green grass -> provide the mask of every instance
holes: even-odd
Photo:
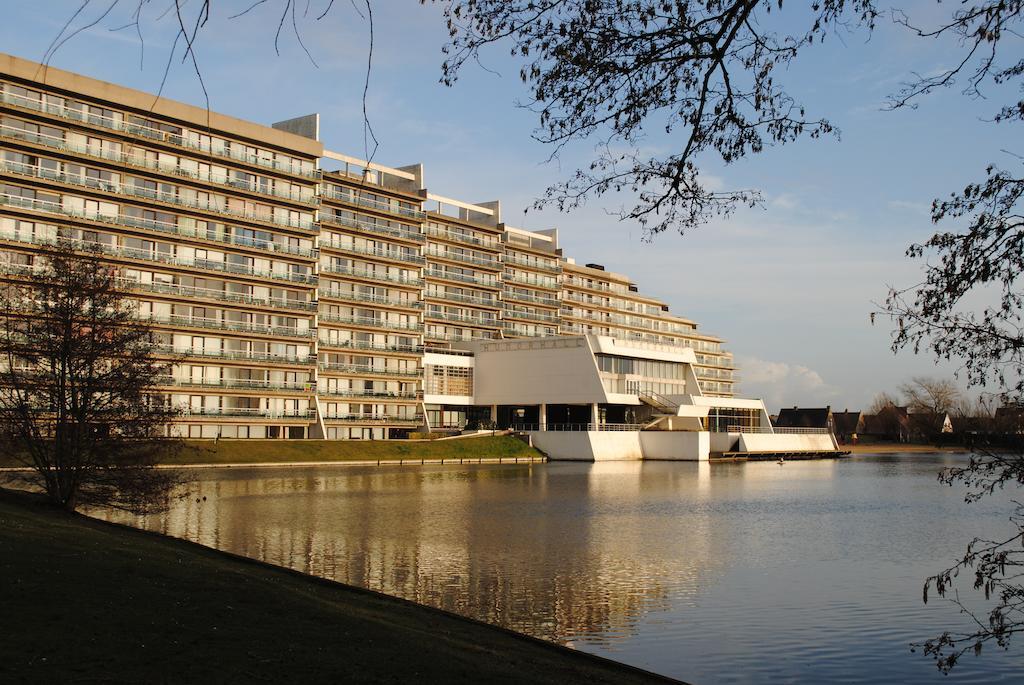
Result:
[[[189,441],[187,448],[166,463],[255,463],[327,461],[395,460],[408,459],[540,457],[540,453],[512,436],[485,436],[454,440],[393,440],[371,441],[337,440],[309,440],[295,441],[277,440]]]
[[[244,440],[188,441],[185,448],[177,454],[168,456],[162,463],[181,465],[195,464],[278,463],[379,460],[538,457],[542,456],[539,452],[512,436],[500,435],[450,440],[392,440],[388,441],[324,440]],[[20,466],[10,455],[0,455],[0,466]]]
[[[0,583],[4,589],[0,617],[0,682],[234,682],[258,680],[274,682],[623,683],[666,682],[656,676],[404,601],[291,572],[181,541],[54,510],[34,497],[0,490]]]

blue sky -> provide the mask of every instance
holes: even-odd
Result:
[[[518,65],[500,48],[483,55],[487,71],[470,65],[454,89],[438,84],[446,32],[439,8],[408,0],[374,0],[375,50],[368,102],[370,118],[380,144],[375,160],[397,166],[423,161],[428,188],[439,194],[475,202],[501,199],[506,222],[529,229],[558,227],[565,254],[633,276],[642,291],[665,299],[676,313],[698,320],[703,329],[726,338],[741,367],[743,395],[765,398],[771,411],[794,404],[862,408],[880,391],[893,391],[911,376],[950,376],[957,367],[888,350],[889,326],[869,324],[872,302],[884,299],[888,283],[906,287],[921,279],[920,267],[903,256],[907,246],[934,233],[928,217],[930,202],[981,176],[988,162],[1013,163],[1004,152],[1007,130],[985,121],[1003,99],[969,100],[954,89],[925,98],[917,111],[882,112],[885,97],[913,72],[931,73],[949,60],[951,45],[925,42],[883,17],[875,34],[835,36],[808,51],[780,78],[811,115],[827,117],[842,130],[841,140],[800,141],[726,167],[707,159],[707,172],[723,187],[759,188],[766,203],[682,236],[672,232],[645,243],[637,226],[620,223],[606,213],[629,199],[606,197],[571,213],[523,211],[545,188],[589,159],[589,145],[572,146],[557,164],[544,164],[550,151],[530,138],[536,117],[515,105],[527,95],[518,78]],[[252,2],[219,2],[196,48],[212,109],[263,124],[320,111],[322,139],[329,148],[357,156],[364,155],[361,95],[367,55],[367,24],[350,3],[340,2],[324,20],[300,19],[303,38],[318,66],[312,65],[288,30],[282,32],[279,57],[272,46],[278,0],[271,0],[243,17],[227,20]],[[158,88],[176,27],[172,14],[158,19],[168,3],[156,3],[143,14],[145,52],[133,30],[109,31],[126,21],[133,2],[123,0],[102,23],[67,42],[50,61],[55,66],[148,91]],[[3,51],[38,61],[81,0],[6,0],[0,41]],[[190,64],[173,63],[164,95],[202,106],[204,96]],[[927,20],[937,5],[923,0],[900,5]],[[87,23],[111,4],[96,0],[76,24]],[[653,150],[671,149],[673,139],[656,135],[644,143]],[[803,12],[794,2],[777,19],[784,24]]]

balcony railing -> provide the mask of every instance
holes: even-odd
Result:
[[[272,362],[307,366],[316,363],[316,355],[295,355],[235,350],[215,350],[203,348],[179,347],[167,344],[153,344],[151,347],[155,354],[225,360],[234,361],[249,361]]]
[[[312,220],[295,219],[268,214],[240,211],[228,207],[224,197],[224,204],[181,196],[177,192],[169,193],[147,188],[131,183],[115,183],[85,176],[7,160],[3,160],[0,168],[7,173],[24,175],[126,196],[145,199],[227,216],[242,218],[254,222],[310,230],[314,230],[315,226]]]
[[[423,317],[439,320],[462,323],[475,326],[486,327],[497,327],[500,323],[498,319],[494,318],[485,318],[434,310],[426,310]]]
[[[332,349],[336,349],[349,350],[347,349],[388,352],[417,353],[422,352],[424,346],[416,344],[378,343],[356,340],[337,340],[333,341],[320,337],[319,344],[323,347]]]
[[[425,231],[427,235],[465,244],[475,245],[486,248],[497,250],[501,249],[501,241],[495,238],[481,237],[447,230],[429,225],[425,225]]]
[[[557,325],[560,321],[559,317],[551,314],[536,312],[531,312],[513,309],[504,309],[501,315],[505,318],[513,318],[554,324]]]
[[[321,264],[320,268],[320,272],[324,274],[347,276],[368,280],[378,281],[397,284],[404,286],[418,286],[422,284],[422,280],[417,276],[408,276],[358,268],[340,265],[330,264]]]
[[[481,285],[487,287],[498,287],[498,281],[494,276],[488,275],[484,275],[476,276],[432,268],[428,267],[424,272],[424,276],[454,281]]]
[[[545,279],[530,275],[505,271],[502,278],[506,282],[517,283],[539,288],[552,289],[559,289],[558,280],[549,278]]]
[[[110,161],[140,169],[146,169],[169,175],[232,188],[258,194],[271,196],[315,206],[318,202],[313,187],[303,186],[302,190],[297,192],[289,188],[278,188],[274,185],[242,181],[223,174],[216,174],[211,171],[203,172],[175,165],[162,164],[144,156],[107,149],[96,145],[81,145],[70,142],[61,137],[27,131],[13,126],[0,125],[0,137],[20,140],[47,147],[59,151],[72,153]]]
[[[514,431],[569,431],[573,432],[596,431],[612,431],[623,432],[640,431],[645,424],[620,423],[551,423],[544,425],[533,423],[518,423],[511,426]]]
[[[344,190],[336,190],[325,185],[322,193],[323,197],[345,203],[378,210],[416,219],[423,219],[426,215],[422,210],[381,201],[361,195],[358,191]]]
[[[172,223],[141,218],[122,214],[114,215],[68,208],[57,202],[36,199],[7,194],[0,194],[0,207],[4,205],[46,213],[73,217],[107,224],[124,226],[162,233],[202,239],[232,245],[236,245],[264,250],[307,256],[315,256],[315,251],[310,248],[298,248],[271,241],[258,240],[230,235],[217,235],[179,226]]]
[[[501,270],[501,262],[495,259],[483,258],[468,254],[445,250],[438,249],[429,245],[425,252],[425,256],[472,264],[476,266],[497,270]]]
[[[392,330],[417,331],[422,330],[422,324],[418,322],[409,322],[391,321],[383,318],[373,317],[351,316],[344,316],[326,313],[328,314],[319,314],[318,320],[324,322],[346,324],[357,326],[378,328]]]
[[[221,378],[217,379],[211,378],[194,379],[166,376],[157,381],[158,386],[196,388],[217,388],[251,390],[263,390],[312,392],[314,384],[306,381],[299,382],[273,381],[268,380]]]
[[[184,417],[200,416],[225,417],[287,418],[310,419],[316,417],[315,409],[288,409],[276,410],[257,408],[233,407],[194,407],[186,406],[181,409]]]
[[[116,279],[120,287],[137,291],[153,293],[174,295],[185,297],[206,298],[229,302],[313,312],[317,311],[319,304],[315,301],[301,301],[284,298],[262,297],[246,294],[208,288],[200,288],[178,284],[155,282],[145,282],[130,278],[120,277]]]
[[[432,291],[427,290],[424,294],[424,298],[452,302],[457,302],[478,305],[491,308],[500,308],[503,304],[495,297],[484,297],[455,293]]]
[[[562,266],[557,262],[549,263],[524,259],[507,251],[504,255],[504,263],[510,264],[526,268],[538,270],[557,274],[562,272]]]
[[[389,306],[413,309],[422,309],[423,303],[419,301],[413,301],[397,298],[391,298],[386,296],[363,293],[356,291],[350,291],[330,290],[320,289],[319,294],[320,298],[325,298],[350,302],[371,303]]]
[[[417,426],[423,424],[423,417],[419,415],[410,417],[406,416],[397,416],[373,414],[345,413],[328,413],[323,415],[323,419],[335,422],[358,424],[363,424],[409,426]]]
[[[423,374],[422,369],[408,370],[393,369],[386,367],[358,364],[328,363],[320,362],[319,369],[323,371],[351,374],[369,375],[390,376],[408,378],[420,378]]]
[[[503,290],[503,298],[507,300],[513,300],[521,302],[527,302],[545,306],[556,307],[560,307],[560,300],[550,297],[542,297],[509,289]]]
[[[320,396],[330,399],[337,398],[364,399],[374,401],[382,400],[385,401],[415,401],[421,397],[419,393],[415,392],[408,392],[404,393],[398,392],[349,389],[334,389],[336,390],[318,391]]]
[[[236,150],[231,147],[215,148],[189,139],[183,135],[126,122],[115,118],[92,114],[61,105],[53,104],[3,91],[0,95],[0,101],[13,106],[41,112],[67,120],[81,122],[138,137],[205,153],[308,178],[319,178],[319,171],[315,169],[304,169],[299,165],[284,161],[247,153],[242,150]]]
[[[356,254],[382,258],[412,264],[424,264],[425,260],[423,256],[417,254],[385,249],[361,247],[351,244],[345,244],[335,241],[328,241],[321,239],[319,244],[321,248],[327,248]]]
[[[352,218],[321,211],[319,219],[322,224],[346,227],[411,241],[422,243],[426,241],[426,236],[418,231],[390,226],[384,224]]]
[[[152,314],[146,315],[140,314],[137,320],[160,324],[186,327],[211,329],[285,337],[304,338],[310,338],[315,337],[317,333],[316,329],[300,329],[296,327],[282,326],[275,326],[268,324],[260,324],[249,322],[240,322],[202,317],[192,317],[172,314],[168,315]]]

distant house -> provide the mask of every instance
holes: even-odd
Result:
[[[1005,433],[1014,433],[1018,434],[1024,432],[1024,404],[1013,404],[997,408],[995,414],[995,424],[997,429]]]
[[[949,414],[945,412],[938,413],[932,412],[911,412],[908,414],[912,434],[915,439],[925,441],[934,440],[953,433],[953,423]]]
[[[847,409],[842,412],[833,412],[834,433],[838,441],[842,443],[848,443],[854,441],[859,435],[863,433],[864,423],[861,412],[852,412]]]
[[[861,435],[878,440],[888,440],[896,442],[909,442],[911,438],[911,426],[907,407],[891,406],[886,407],[876,414],[867,414],[863,415]]]
[[[780,409],[773,426],[780,428],[816,428],[827,429],[832,433],[835,429],[831,407],[819,408],[804,408],[794,407]]]

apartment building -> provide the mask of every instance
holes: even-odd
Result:
[[[0,265],[6,278],[17,278],[45,258],[46,247],[59,240],[103,251],[138,310],[138,318],[152,323],[155,353],[174,356],[173,371],[155,391],[183,412],[174,430],[190,437],[376,439],[400,437],[425,425],[424,391],[440,383],[457,387],[461,377],[457,364],[440,378],[424,378],[426,356],[464,342],[592,334],[692,348],[701,389],[709,396],[732,397],[735,381],[731,355],[691,321],[670,314],[665,303],[642,295],[629,279],[596,265],[582,266],[562,255],[556,231],[530,232],[503,224],[499,202],[470,204],[426,191],[422,166],[390,168],[326,150],[318,139],[319,118],[314,115],[266,127],[5,55],[0,55]]]

